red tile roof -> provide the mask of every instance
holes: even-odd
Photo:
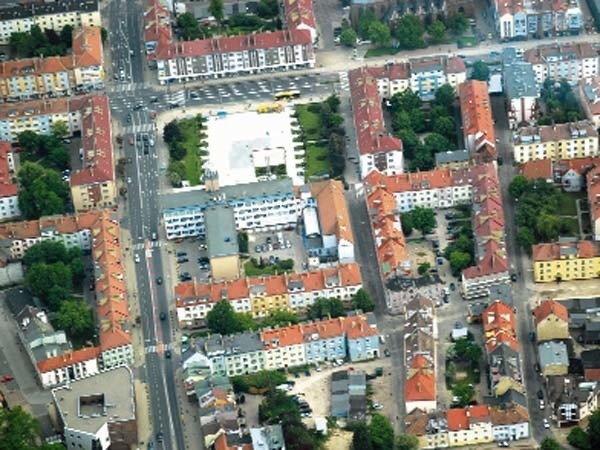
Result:
[[[82,115],[81,124],[81,144],[83,151],[83,169],[74,171],[71,175],[71,185],[83,185],[103,183],[109,181],[114,181],[113,153],[110,110],[107,96],[96,95],[79,98]]]
[[[469,419],[469,423],[472,423],[482,421],[488,421],[490,418],[490,411],[488,405],[475,405],[473,406],[469,406],[467,412]]]
[[[101,27],[84,27],[82,28],[73,30],[72,43],[72,52],[76,61],[76,67],[102,66],[103,62],[103,52],[101,34]]]
[[[540,178],[552,180],[552,160],[548,159],[542,159],[536,160],[529,161],[520,165],[518,169],[518,173],[522,175],[531,180]]]
[[[567,241],[563,242],[537,244],[532,247],[533,262],[552,261],[560,259],[563,252],[567,249],[574,249],[577,251],[571,255],[577,258],[590,258],[600,256],[600,250],[595,242],[587,241],[578,241],[576,242]]]
[[[403,148],[401,140],[390,135],[387,131],[384,122],[380,96],[379,95],[376,78],[372,76],[367,68],[359,68],[349,72],[349,78],[353,108],[354,125],[356,129],[358,144],[358,149],[361,154],[368,154],[385,153],[391,151],[401,151]]]
[[[499,300],[496,300],[483,311],[482,319],[485,336],[485,343],[488,354],[501,344],[506,344],[518,352],[519,349],[516,332],[516,324],[513,310],[508,306]]]
[[[304,341],[303,336],[303,331],[301,325],[291,325],[293,326],[282,327],[274,329],[260,331],[260,337],[266,351],[282,347],[294,345],[302,345]]]
[[[460,169],[441,168],[422,172],[408,173],[386,176],[378,172],[374,171],[368,174],[365,180],[371,187],[385,187],[389,192],[393,193],[448,188],[454,186],[469,185],[469,179],[468,170]]]
[[[435,375],[428,373],[426,373],[422,370],[417,370],[414,375],[405,382],[405,402],[430,401],[435,401],[436,399]]]
[[[489,162],[496,159],[495,138],[495,133],[487,82],[475,80],[470,80],[459,85],[458,91],[461,110],[464,134],[467,141],[469,136],[473,137],[475,141],[474,148],[469,150],[482,154],[484,162]]]
[[[448,431],[454,431],[469,430],[469,421],[467,415],[467,410],[464,408],[453,408],[447,410],[446,415],[448,426]]]
[[[87,361],[97,359],[100,353],[100,349],[97,347],[87,347],[43,360],[37,363],[37,366],[40,373],[45,373]]]
[[[4,198],[7,197],[13,197],[17,195],[18,191],[18,185],[12,181],[13,179],[13,174],[10,168],[8,159],[12,149],[10,142],[0,141],[0,197]]]
[[[543,302],[537,307],[533,310],[533,314],[535,318],[537,325],[544,320],[552,314],[564,322],[568,322],[569,318],[569,314],[567,308],[561,303],[554,300],[548,300]]]
[[[301,26],[306,26],[316,30],[316,23],[313,11],[313,4],[312,0],[284,0],[284,6],[288,28],[297,28]]]
[[[473,279],[486,276],[508,272],[509,268],[509,262],[507,258],[505,249],[497,242],[491,239],[484,244],[483,255],[480,260],[476,261],[476,265],[463,270],[462,275],[464,279]]]

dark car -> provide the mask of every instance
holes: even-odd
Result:
[[[183,257],[187,256],[187,252],[177,252],[176,255],[178,257]]]
[[[158,277],[157,276],[156,281],[158,285],[162,285],[163,281],[162,277]]]
[[[162,321],[166,320],[166,316],[167,317],[165,312],[161,312],[159,316],[161,321]]]
[[[453,291],[457,288],[456,287],[455,283],[451,282],[449,286],[452,291]]]
[[[542,389],[538,390],[537,395],[538,399],[542,400],[544,399],[544,395],[542,390],[540,390]]]
[[[188,258],[184,257],[179,257],[181,258],[177,258],[177,263],[182,264],[182,263],[186,263],[190,260]]]
[[[158,443],[162,443],[163,441],[163,436],[164,438],[163,432],[158,432],[156,435],[156,440]]]
[[[164,354],[165,354],[165,358],[170,359],[172,355],[170,350],[166,350]]]
[[[513,273],[512,275],[511,273],[511,280],[512,282],[516,282],[517,280],[517,274]]]
[[[391,356],[391,352],[386,348],[385,350],[384,348],[384,354],[386,357],[390,357]]]

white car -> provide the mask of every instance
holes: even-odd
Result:
[[[544,418],[543,420],[543,424],[545,429],[549,429],[550,428],[550,424],[547,418]]]
[[[374,403],[373,405],[373,409],[377,410],[381,410],[383,409],[383,405],[379,403]]]
[[[140,258],[139,254],[135,254],[134,259],[135,263],[139,263],[140,262]]]

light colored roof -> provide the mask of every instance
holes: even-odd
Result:
[[[551,365],[558,365],[567,366],[569,365],[569,361],[566,344],[561,341],[546,341],[538,345],[539,359],[542,370]]]
[[[213,207],[207,208],[204,212],[206,232],[207,249],[209,258],[223,257],[239,254],[239,249],[233,208],[225,205],[219,205]]]

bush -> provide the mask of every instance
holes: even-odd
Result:
[[[264,370],[253,374],[241,376],[235,376],[231,378],[231,381],[234,392],[239,393],[252,393],[250,394],[263,393],[275,389],[276,386],[287,382],[287,378],[284,372]]]

